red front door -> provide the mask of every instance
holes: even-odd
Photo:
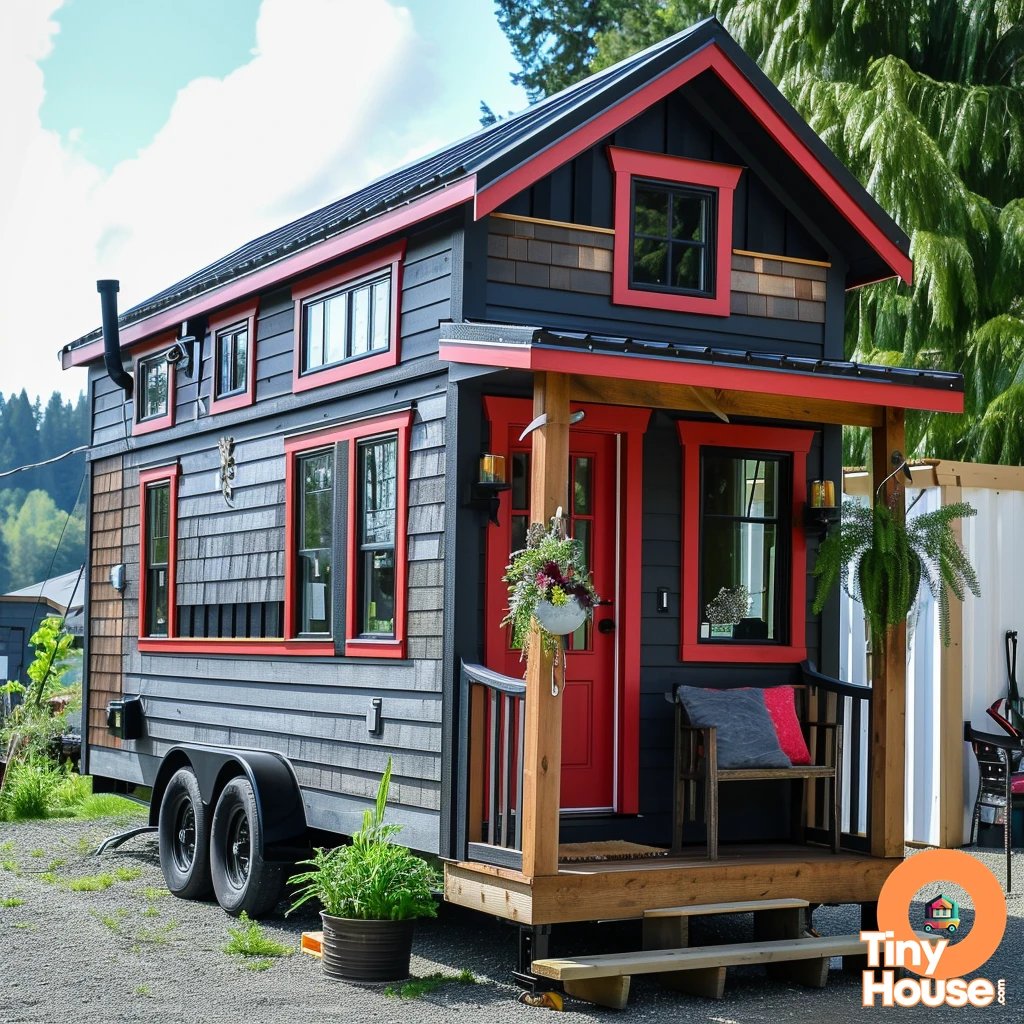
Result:
[[[615,761],[617,662],[616,613],[617,599],[616,532],[618,509],[616,486],[617,464],[615,435],[573,427],[570,433],[570,480],[563,512],[568,516],[570,534],[582,543],[601,601],[592,621],[567,638],[566,679],[562,699],[562,750],[561,807],[566,810],[607,809],[615,807]],[[498,627],[507,603],[507,588],[501,577],[510,552],[523,546],[529,520],[530,464],[530,438],[520,443],[517,439],[529,417],[530,403],[522,403],[522,416],[515,421],[495,425],[491,449],[505,456],[510,489],[501,500],[500,525],[488,527],[485,658],[488,666],[509,676],[521,676],[526,669],[517,651],[509,649],[509,632]]]

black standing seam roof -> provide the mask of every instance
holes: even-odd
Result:
[[[374,181],[358,191],[242,245],[234,251],[122,313],[118,321],[122,327],[251,272],[258,267],[325,240],[367,219],[399,207],[475,172],[479,184],[489,184],[528,159],[565,133],[564,117],[572,115],[581,124],[687,58],[712,41],[720,45],[846,188],[855,189],[858,200],[905,252],[910,242],[842,164],[837,160],[715,18],[708,18],[523,110]],[[99,328],[66,346],[70,350],[99,338]]]

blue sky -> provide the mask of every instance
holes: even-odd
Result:
[[[487,0],[111,0],[4,0],[0,7],[0,129],[15,158],[0,164],[0,268],[7,293],[21,301],[0,303],[0,390],[74,394],[84,386],[84,374],[59,372],[55,351],[98,324],[97,277],[119,277],[123,309],[257,235],[351,191],[378,174],[477,129],[481,98],[500,112],[525,106],[525,95],[508,81],[515,63]]]

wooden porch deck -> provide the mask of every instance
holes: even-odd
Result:
[[[516,870],[467,861],[445,863],[445,898],[450,902],[525,925],[640,918],[645,911],[662,907],[781,897],[803,898],[811,903],[858,903],[875,901],[886,878],[900,862],[899,858],[884,859],[848,852],[834,854],[827,849],[786,844],[723,846],[716,861],[708,860],[701,849],[680,856],[585,863],[560,864],[557,875],[541,875],[530,878]]]

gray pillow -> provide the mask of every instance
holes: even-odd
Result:
[[[791,766],[791,761],[780,748],[776,732],[759,689],[742,689],[720,690],[681,686],[677,690],[677,698],[682,704],[692,724],[699,727],[717,726],[717,755],[718,767],[724,769],[757,768],[785,768]]]

